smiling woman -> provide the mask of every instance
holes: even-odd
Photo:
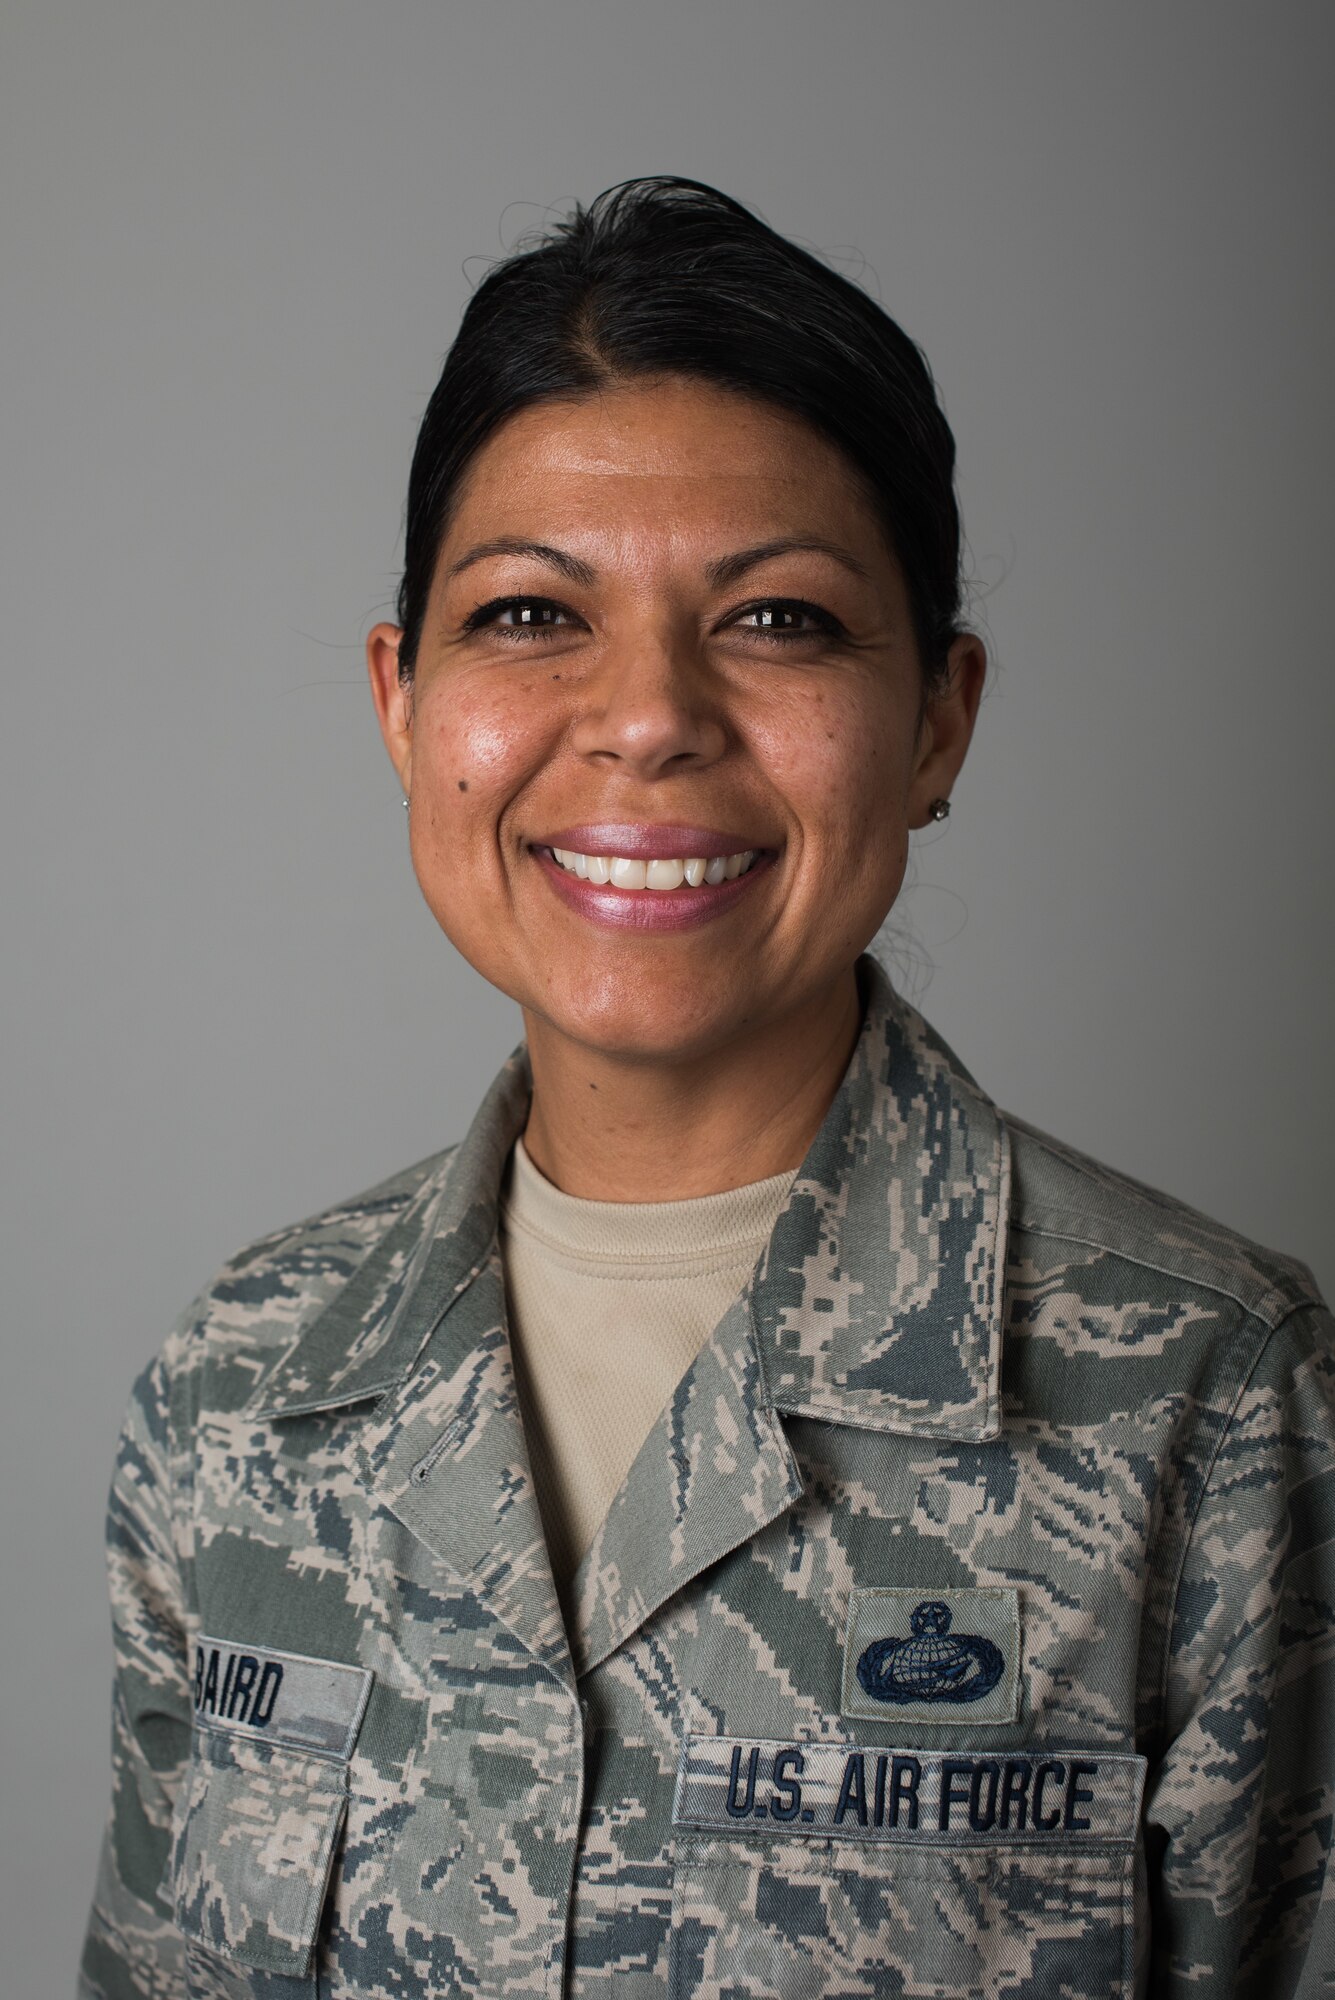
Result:
[[[1335,1953],[1318,1926],[1335,1799],[1335,1325],[1309,1271],[1003,1113],[866,953],[902,886],[912,831],[944,816],[979,713],[986,654],[961,617],[953,441],[919,350],[870,299],[715,189],[659,178],[618,187],[489,274],[471,302],[424,421],[412,470],[399,616],[368,635],[371,692],[407,805],[415,875],[444,933],[523,1013],[525,1036],[459,1145],[240,1253],[191,1307],[132,1393],[111,1499],[109,1560],[116,1633],[115,1798],[83,1960],[88,1995],[582,1995],[775,2000],[894,1995],[1316,1995]]]
[[[847,1063],[859,1023],[854,962],[896,898],[912,829],[949,790],[967,745],[982,686],[984,650],[972,633],[955,637],[927,701],[908,586],[891,544],[838,449],[807,421],[710,382],[675,375],[636,379],[509,416],[478,452],[454,497],[417,643],[404,655],[411,628],[378,626],[368,641],[373,685],[387,743],[409,800],[414,867],[437,921],[475,966],[523,1005],[537,1086],[525,1144],[541,1171],[572,1195],[625,1200],[686,1198],[797,1165]],[[590,1082],[600,1091],[595,1144],[583,1113]]]

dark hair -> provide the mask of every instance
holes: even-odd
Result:
[[[405,568],[398,596],[401,677],[412,675],[437,557],[461,478],[479,449],[504,421],[528,405],[589,392],[639,376],[684,375],[742,392],[800,416],[841,450],[855,469],[905,574],[919,656],[928,688],[940,677],[961,614],[960,524],[954,492],[955,443],[922,351],[868,294],[771,228],[742,204],[702,182],[657,175],[616,185],[489,270],[471,298],[422,421],[411,469],[406,515]]]

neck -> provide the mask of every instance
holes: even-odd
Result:
[[[575,1043],[526,1010],[524,1019],[535,1087],[523,1144],[541,1173],[563,1191],[583,1199],[625,1202],[673,1201],[714,1194],[798,1168],[843,1078],[860,1030],[861,1007],[853,968],[841,981],[804,1008],[691,1063],[657,1064],[611,1056]]]

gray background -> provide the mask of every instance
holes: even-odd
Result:
[[[676,171],[719,184],[871,286],[928,351],[957,437],[977,607],[996,667],[951,822],[921,838],[895,956],[901,980],[1002,1105],[1310,1263],[1332,1293],[1331,645],[1331,9],[1323,4],[791,4],[791,0],[556,0],[556,5],[9,0],[0,41],[0,199],[3,203],[4,938],[3,1852],[0,1887],[5,1995],[70,1992],[105,1800],[109,1648],[100,1564],[100,1522],[117,1421],[131,1377],[225,1254],[457,1137],[518,1021],[450,952],[417,895],[395,786],[365,692],[360,641],[396,586],[402,501],[416,423],[475,277],[545,211],[636,173]]]

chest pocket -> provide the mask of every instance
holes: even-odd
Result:
[[[1007,1787],[1006,1760],[918,1753],[864,1752],[848,1745],[776,1746],[693,1738],[686,1742],[674,1816],[677,1827],[671,1954],[671,2000],[820,2000],[889,2000],[889,1996],[1008,1996],[1008,2000],[1129,2000],[1136,1989],[1136,1834],[1144,1760],[1128,1757],[1011,1759],[1015,1772]],[[1036,1827],[1032,1784],[1042,1767]],[[949,1784],[944,1827],[938,1786]]]
[[[1133,1873],[1131,1857],[1002,1856],[982,1850],[873,1850],[851,1843],[786,1841],[762,1849],[741,1843],[695,1842],[678,1851],[673,1904],[671,2000],[813,2000],[836,1993],[840,2000],[889,2000],[889,1996],[1008,1996],[1008,2000],[1129,2000],[1133,1992]]]
[[[176,1924],[184,1938],[190,2000],[292,1999],[316,1993],[313,1950],[348,1797],[346,1760],[196,1726],[183,1800],[164,1887],[174,1904]]]

